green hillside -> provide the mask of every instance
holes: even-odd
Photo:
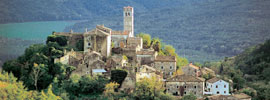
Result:
[[[270,66],[270,50],[269,52],[270,46],[270,40],[265,41],[267,42],[261,44],[250,47],[240,54],[234,57],[229,58],[225,58],[225,59],[218,62],[206,62],[203,66],[209,67],[219,74],[225,79],[230,79],[234,82],[232,86],[238,90],[233,90],[236,92],[243,92],[253,97],[253,99],[251,100],[269,100],[270,98],[270,80],[269,76]]]

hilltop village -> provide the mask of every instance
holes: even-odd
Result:
[[[124,24],[124,30],[119,31],[113,30],[103,25],[98,25],[92,30],[85,29],[85,32],[73,32],[72,30],[69,32],[53,32],[52,36],[63,36],[67,37],[67,45],[75,48],[79,40],[83,44],[82,51],[68,50],[64,50],[64,55],[55,59],[54,58],[54,63],[59,63],[71,65],[77,68],[71,73],[81,76],[88,75],[95,76],[99,75],[104,76],[110,78],[111,70],[118,69],[125,69],[128,73],[122,84],[120,88],[121,91],[132,92],[136,89],[135,84],[139,81],[144,78],[151,78],[153,77],[162,82],[166,92],[180,98],[188,94],[193,94],[199,99],[203,99],[206,95],[211,100],[229,99],[230,100],[251,100],[250,96],[243,94],[233,94],[229,91],[234,89],[229,85],[233,83],[232,81],[225,81],[217,77],[216,76],[214,71],[206,67],[202,68],[195,66],[191,61],[188,65],[181,67],[182,72],[181,74],[177,74],[178,69],[176,56],[171,56],[159,55],[152,45],[148,48],[144,47],[143,39],[140,37],[134,37],[134,12],[133,7],[128,6],[123,8]],[[213,77],[207,80],[202,77],[204,75],[210,75]]]

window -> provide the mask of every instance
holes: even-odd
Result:
[[[217,91],[217,94],[219,94],[219,91]]]
[[[179,88],[179,86],[175,86],[178,88]]]
[[[211,87],[212,89],[212,84]]]
[[[169,75],[172,75],[172,72],[170,72]]]
[[[226,85],[224,85],[224,88],[226,88]]]
[[[226,94],[226,91],[224,91],[224,94]]]
[[[172,65],[171,67],[170,65],[170,69],[173,69]]]
[[[195,85],[194,88],[197,88]]]
[[[186,86],[183,87],[186,88]]]
[[[183,93],[186,94],[186,92]]]
[[[161,69],[163,69],[163,66],[161,66]]]
[[[91,43],[88,43],[88,46],[91,46]]]
[[[193,93],[196,94],[196,92]]]
[[[170,89],[167,90],[170,91]]]
[[[216,88],[218,88],[218,85],[216,85]]]

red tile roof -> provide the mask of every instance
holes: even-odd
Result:
[[[200,69],[200,67],[196,66],[191,63],[187,66],[197,69]]]

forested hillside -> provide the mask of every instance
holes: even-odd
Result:
[[[206,62],[203,66],[209,67],[214,70],[219,74],[223,76],[224,79],[231,79],[234,83],[233,82],[233,87],[238,90],[233,90],[236,92],[242,92],[247,94],[253,97],[254,100],[269,100],[270,98],[270,80],[269,76],[270,66],[270,50],[269,52],[270,46],[270,40],[269,40],[265,42],[265,43],[254,46],[251,47],[247,49],[242,53],[234,57],[230,58],[225,58],[224,60],[217,62]]]
[[[151,34],[152,37],[158,37],[168,44],[172,44],[176,48],[179,55],[187,58],[191,61],[199,62],[219,60],[225,57],[230,57],[238,54],[248,47],[262,42],[270,38],[270,11],[270,1],[266,0],[123,0],[97,0],[46,0],[1,0],[0,19],[0,23],[13,22],[38,21],[59,20],[85,20],[84,22],[80,22],[71,27],[67,27],[65,31],[72,29],[75,31],[82,31],[86,28],[92,29],[98,24],[102,24],[115,30],[122,30],[123,21],[122,18],[122,10],[123,6],[133,6],[135,9],[135,33],[139,33],[142,32]]]

